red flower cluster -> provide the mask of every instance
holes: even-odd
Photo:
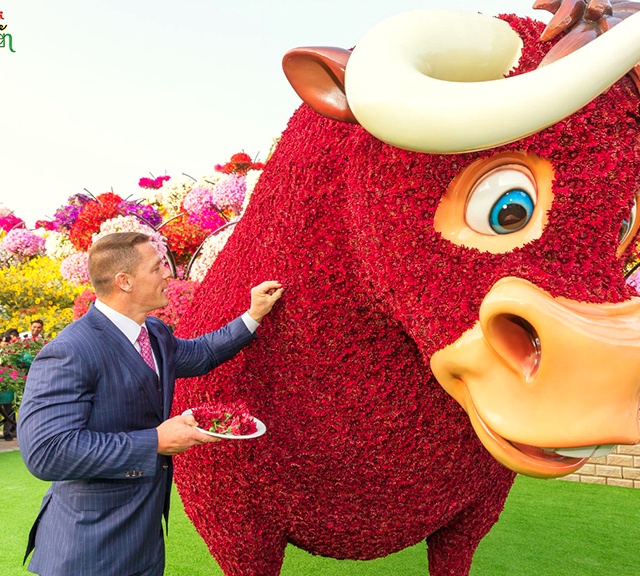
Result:
[[[627,215],[640,182],[638,99],[631,81],[625,77],[592,103],[558,125],[496,150],[449,156],[428,155],[401,150],[378,141],[359,126],[323,118],[304,105],[295,113],[258,183],[244,218],[209,272],[177,332],[187,337],[217,328],[246,310],[248,286],[270,277],[279,279],[287,291],[260,328],[260,338],[209,376],[177,381],[174,409],[177,413],[206,401],[227,403],[244,397],[269,428],[268,436],[253,442],[197,447],[175,458],[176,480],[186,511],[226,575],[278,575],[287,541],[314,554],[339,558],[368,559],[383,556],[427,539],[431,576],[467,575],[476,545],[497,520],[515,475],[494,460],[478,441],[462,408],[444,392],[430,371],[429,356],[454,341],[476,322],[484,294],[502,277],[519,275],[555,295],[589,302],[620,301],[628,297],[616,251],[621,220]],[[474,161],[505,150],[521,150],[550,159],[555,169],[554,200],[543,237],[508,254],[492,254],[452,244],[433,230],[433,219],[441,196],[459,171]],[[522,36],[526,46],[518,74],[535,68],[551,45],[537,41],[544,24],[511,16],[505,18]]]
[[[153,179],[145,177],[140,178],[139,183],[139,187],[146,189],[157,189],[161,188],[164,182],[169,180],[170,176],[166,175],[164,176],[160,176]]]
[[[237,436],[253,434],[258,430],[254,420],[247,410],[245,405],[239,402],[232,404],[227,406],[219,403],[214,403],[204,404],[192,409],[192,413],[200,428],[212,432]]]
[[[98,232],[102,223],[112,218],[116,217],[119,213],[119,206],[123,199],[119,196],[110,192],[97,196],[96,200],[87,202],[83,206],[75,222],[71,227],[69,234],[69,238],[76,249],[80,251],[86,251],[90,248],[93,234]]]
[[[35,222],[35,227],[36,229],[41,228],[46,229],[44,230],[51,231],[56,230],[56,226],[54,222],[45,220],[39,220]]]
[[[233,155],[228,163],[215,165],[215,170],[227,174],[233,173],[242,175],[246,174],[249,170],[263,170],[266,164],[258,162],[254,163],[249,155],[245,153],[238,153]]]
[[[86,288],[80,295],[76,297],[74,301],[73,312],[73,317],[74,321],[79,319],[81,317],[88,311],[91,304],[93,302],[96,300],[96,295],[92,288]]]
[[[189,222],[186,214],[181,217],[170,221],[159,229],[159,230],[167,240],[167,243],[171,250],[175,258],[177,264],[186,265],[195,251],[205,239],[207,235],[207,231]]]
[[[194,291],[199,283],[186,280],[173,279],[169,279],[168,283],[167,296],[169,300],[169,304],[163,308],[152,312],[151,314],[160,319],[173,328],[177,326],[178,322],[185,314],[191,302]]]

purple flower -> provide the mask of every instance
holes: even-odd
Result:
[[[228,178],[218,183],[212,192],[213,198],[213,203],[219,208],[223,210],[229,208],[236,214],[240,213],[246,192],[246,184],[244,176],[236,174],[231,174]]]
[[[143,219],[147,223],[154,227],[158,226],[162,221],[162,217],[155,207],[148,205],[140,204],[136,202],[125,201],[124,201],[119,204],[118,209],[119,213],[126,215],[133,215]]]
[[[82,194],[78,194],[71,196],[68,200],[68,204],[57,209],[54,216],[53,222],[57,231],[67,231],[74,225],[83,206],[87,202],[92,200],[89,196]]]

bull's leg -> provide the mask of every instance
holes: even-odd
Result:
[[[427,538],[429,569],[430,576],[468,576],[474,554],[482,538],[486,535],[497,520],[502,509],[502,503],[493,506],[485,501],[468,507],[463,510],[450,522],[432,534]]]
[[[233,533],[226,534],[227,538],[217,539],[216,545],[210,547],[213,554],[225,576],[279,576],[287,543],[284,535],[273,526],[259,523],[247,523],[239,522],[233,526]]]

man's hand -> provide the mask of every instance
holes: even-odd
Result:
[[[158,435],[158,453],[162,455],[171,455],[180,453],[185,451],[192,446],[219,441],[219,439],[208,435],[196,429],[197,423],[192,415],[177,416],[165,421],[156,428]]]
[[[262,318],[270,312],[276,302],[282,295],[284,289],[280,283],[276,281],[265,281],[251,289],[251,305],[248,311],[249,315],[257,322],[261,322]]]

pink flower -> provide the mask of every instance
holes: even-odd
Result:
[[[9,214],[0,216],[0,229],[8,232],[13,229],[16,228],[24,227],[24,221],[11,213]]]
[[[88,263],[88,253],[84,252],[78,252],[70,255],[63,260],[60,266],[60,271],[63,278],[74,285],[81,285],[89,282]]]
[[[170,179],[170,176],[166,175],[165,176],[161,176],[154,179],[146,178],[147,177],[140,178],[139,183],[139,187],[147,189],[157,189],[161,188],[164,182]]]
[[[1,245],[8,251],[21,258],[27,258],[42,254],[44,254],[45,248],[45,239],[24,228],[14,228],[8,232]]]

